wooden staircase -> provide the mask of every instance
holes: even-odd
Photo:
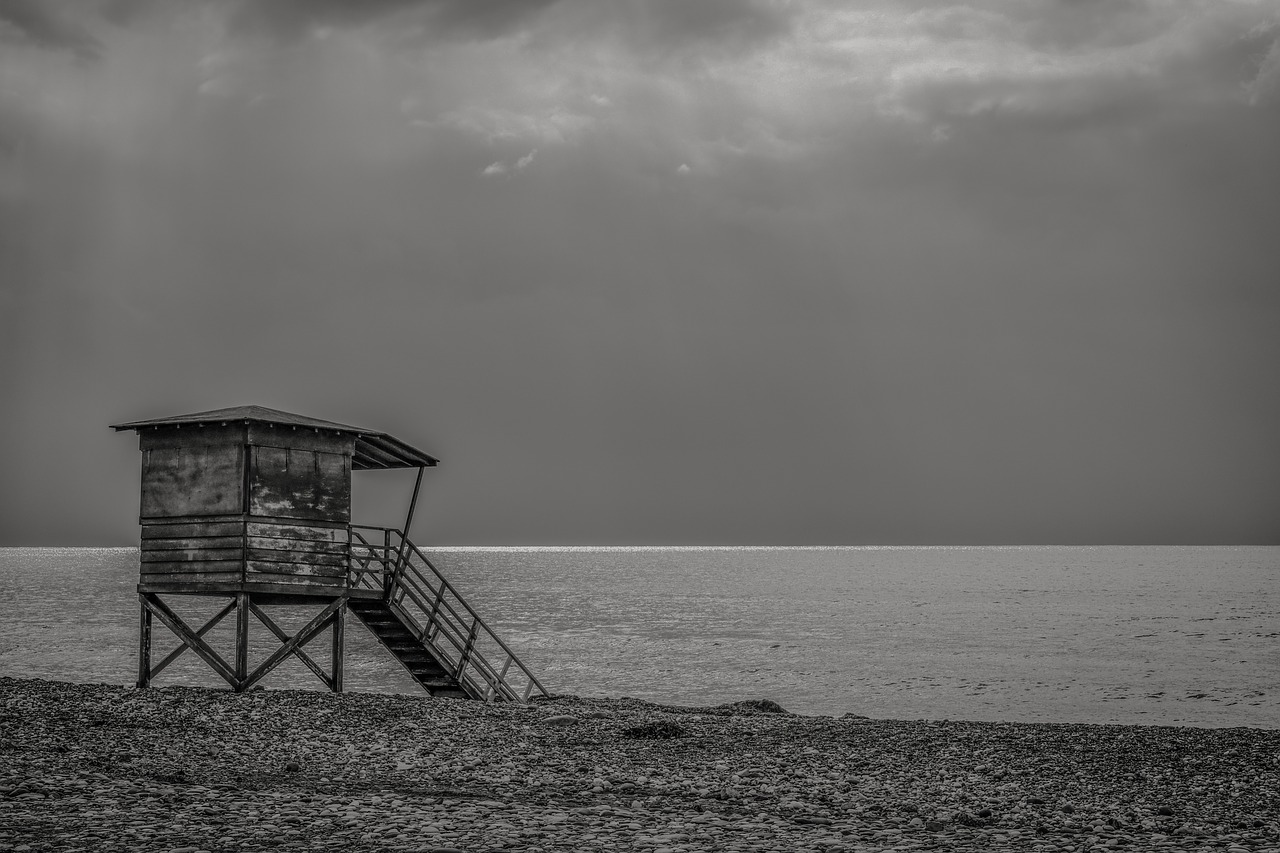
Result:
[[[461,684],[437,659],[430,646],[420,641],[388,605],[380,599],[353,599],[348,602],[348,608],[374,635],[383,647],[393,655],[416,682],[434,697],[449,698],[472,698]]]
[[[533,694],[548,695],[544,687],[508,646],[488,626],[419,549],[398,530],[352,525],[348,582],[352,593],[347,606],[431,696],[526,703]]]

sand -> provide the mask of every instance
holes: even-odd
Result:
[[[409,696],[264,690],[239,696],[223,690],[187,688],[149,689],[2,678],[0,687],[0,850],[431,850],[858,851],[903,850],[1219,850],[1280,852],[1280,730],[875,720],[768,713],[753,705],[700,708],[655,705],[637,700],[560,697],[523,707]]]

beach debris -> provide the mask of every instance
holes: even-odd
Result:
[[[736,712],[779,714],[788,714],[789,712],[779,704],[772,700],[762,698],[756,699],[744,700],[723,705],[717,707],[729,709]]]

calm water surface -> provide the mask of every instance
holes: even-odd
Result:
[[[679,548],[617,549],[435,549],[432,559],[553,691],[693,704],[767,696],[800,713],[883,717],[1280,727],[1280,547],[1224,547],[803,548],[799,549]],[[0,625],[0,675],[132,683],[136,664],[136,549],[0,549],[0,593],[18,605]],[[347,689],[406,692],[417,689],[354,619],[348,627]],[[190,653],[160,676],[157,683],[220,684]],[[268,687],[321,687],[301,664],[291,660],[268,679]],[[194,622],[217,610],[214,600],[172,598]],[[275,648],[265,629],[255,635],[251,666]],[[296,629],[314,610],[281,608],[283,625]],[[229,623],[208,635],[216,648],[231,648]],[[158,624],[156,654],[164,654],[174,642]],[[323,664],[328,643],[316,642],[311,654]]]

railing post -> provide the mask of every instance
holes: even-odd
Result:
[[[352,548],[353,542],[352,528],[349,522],[346,528],[347,536],[345,553],[346,561],[346,585],[350,587],[355,585],[355,580],[353,572]]]
[[[389,561],[391,546],[390,529],[383,529],[383,535],[384,540],[383,549],[380,561],[383,567],[383,593],[384,597],[389,599],[392,587],[392,581],[389,571]]]
[[[461,653],[455,677],[461,680],[464,671],[470,659],[473,650],[478,628],[478,618],[474,617],[463,649]]]
[[[445,591],[444,583],[440,581],[431,610],[428,615],[428,626],[437,626],[437,619],[440,607]]]

